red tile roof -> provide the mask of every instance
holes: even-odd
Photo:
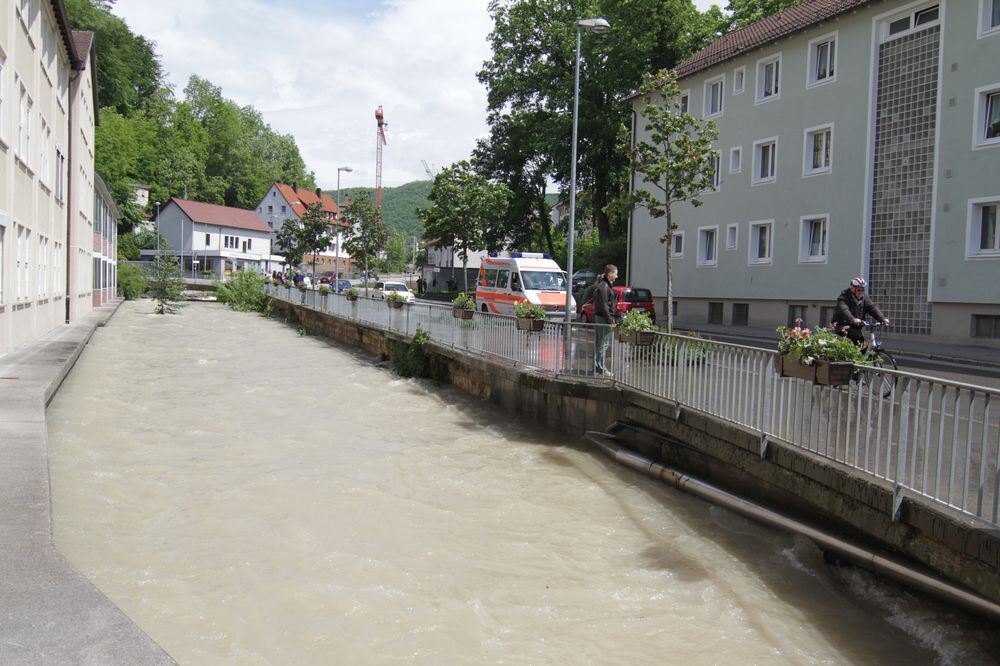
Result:
[[[299,188],[296,190],[290,185],[278,182],[276,186],[281,194],[288,202],[294,212],[301,217],[305,214],[307,206],[318,202],[322,204],[321,210],[336,215],[338,211],[337,205],[329,195],[324,193],[318,197],[315,192],[306,188]]]
[[[725,35],[677,66],[675,70],[679,79],[687,77],[722,62],[746,53],[784,37],[835,17],[872,3],[875,0],[802,0],[801,2],[773,15]]]
[[[264,220],[254,211],[176,198],[172,198],[171,202],[176,204],[191,220],[201,223],[263,232],[268,233],[270,229]]]

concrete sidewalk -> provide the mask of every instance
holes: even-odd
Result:
[[[66,325],[0,359],[0,664],[174,664],[167,654],[58,552],[53,543],[45,408],[76,361],[96,328],[107,322],[120,304],[116,301],[73,324]]]
[[[894,338],[891,334],[884,337],[885,348],[898,359],[908,359],[932,361],[957,366],[969,366],[1000,371],[1000,348],[968,345],[948,344],[926,341]],[[679,324],[674,327],[679,330],[693,330],[710,338],[747,340],[749,344],[770,349],[775,347],[778,336],[774,329],[756,328],[740,326],[704,324],[689,326]]]

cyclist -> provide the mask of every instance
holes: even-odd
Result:
[[[863,277],[855,277],[850,281],[850,286],[841,293],[838,298],[833,320],[834,330],[837,334],[849,338],[860,347],[864,345],[862,331],[865,317],[870,315],[887,327],[890,322],[875,303],[865,295],[867,284]]]

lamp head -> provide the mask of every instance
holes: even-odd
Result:
[[[610,24],[605,18],[594,18],[592,19],[583,19],[576,22],[577,29],[585,31],[593,32],[598,34],[606,32],[610,29]]]
[[[343,166],[345,167],[338,167],[338,171],[351,172],[353,171],[353,168],[348,166]]]

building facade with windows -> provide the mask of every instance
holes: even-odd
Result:
[[[117,290],[117,225],[121,215],[105,180],[97,173],[95,177],[96,186],[93,218],[94,224],[92,258],[92,303],[94,307],[100,307],[115,298]]]
[[[155,227],[168,245],[167,251],[177,256],[184,271],[198,273],[210,272],[221,279],[237,270],[249,270],[263,273],[280,269],[282,258],[271,255],[271,230],[255,211],[175,198],[171,198],[159,211],[159,215],[154,220]],[[143,250],[144,259],[155,257],[155,250]]]
[[[318,188],[314,191],[279,181],[270,188],[258,205],[257,212],[267,223],[276,235],[286,220],[303,218],[309,205],[319,204],[322,211],[330,220],[335,229],[341,228],[335,223],[340,217],[338,205],[330,196]],[[314,264],[317,273],[336,270],[339,263],[339,274],[344,275],[350,271],[350,256],[343,250],[344,234],[339,231],[328,249],[317,254],[308,253],[302,264],[311,271]]]
[[[93,134],[94,114],[76,116],[76,90],[93,74],[87,70],[87,54],[79,55],[61,2],[46,0],[0,0],[0,356],[91,310],[92,235],[81,236],[72,195],[78,171],[93,174],[93,156],[85,151],[69,158],[77,133]],[[86,248],[85,264],[77,276],[76,249]],[[93,201],[93,180],[87,200]],[[85,304],[77,298],[84,293]]]
[[[1000,345],[1000,239],[996,225],[1000,189],[1000,0],[807,0],[722,38],[677,67],[683,105],[696,115],[714,120],[718,128],[716,190],[702,195],[703,206],[675,205],[673,218],[678,227],[671,251],[678,325],[712,323],[772,327],[800,317],[810,326],[829,323],[836,297],[855,274],[868,277],[871,294],[893,321],[894,333],[943,341]],[[666,297],[665,247],[655,242],[666,231],[642,209],[635,209],[630,227],[629,272],[633,284],[651,287],[660,298]],[[635,139],[644,139],[643,99],[634,99]]]

